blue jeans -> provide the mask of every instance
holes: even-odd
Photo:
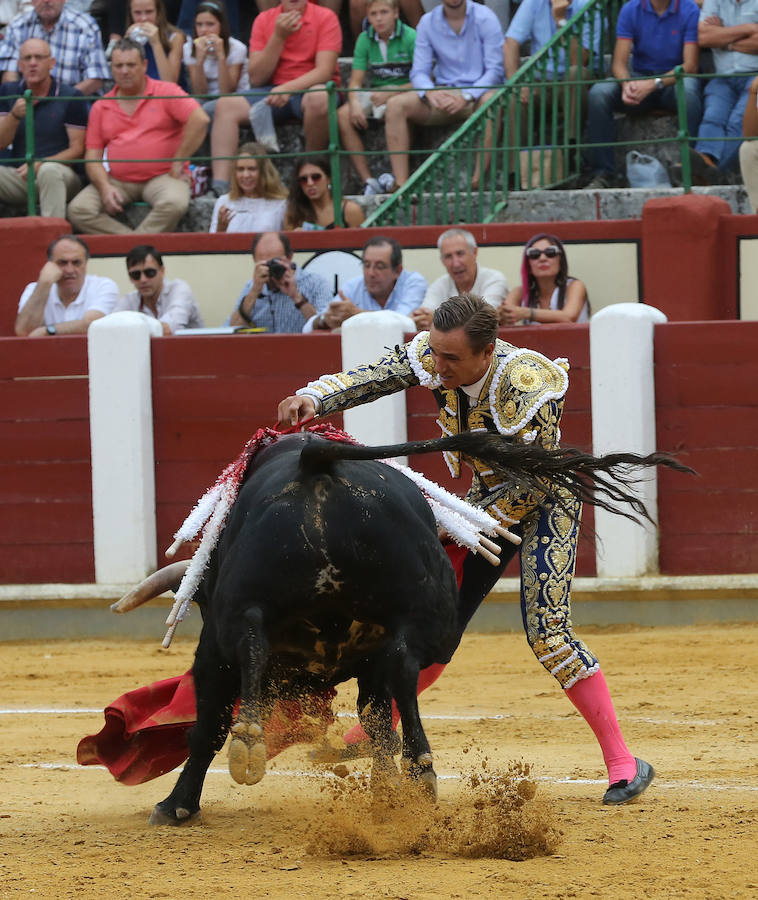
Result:
[[[748,90],[755,73],[727,78],[712,78],[705,87],[705,109],[695,148],[699,152],[708,154],[716,160],[719,169],[724,171],[730,168],[736,163],[739,151],[740,140],[729,141],[719,140],[728,137],[742,137],[742,120],[748,96]]]
[[[589,143],[613,143],[616,139],[614,112],[622,111],[629,115],[643,114],[655,109],[664,109],[676,112],[675,85],[669,85],[648,95],[638,106],[627,106],[622,101],[622,84],[614,78],[593,84],[588,96],[588,110],[587,135]],[[697,78],[684,77],[684,84],[688,132],[695,137],[701,119],[702,107],[700,85]],[[615,155],[613,146],[590,148],[588,155],[593,171],[597,174],[613,174],[615,170]],[[631,77],[643,77],[634,72]]]

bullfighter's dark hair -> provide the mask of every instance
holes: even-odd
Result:
[[[118,51],[125,52],[137,50],[142,60],[146,59],[146,53],[144,45],[128,37],[123,37],[115,42],[112,48],[112,52]]]
[[[447,299],[434,311],[432,323],[435,329],[442,332],[448,332],[458,328],[463,328],[473,352],[479,353],[496,340],[498,331],[498,318],[496,310],[480,296],[470,293],[463,293]]]
[[[163,266],[163,262],[162,257],[157,248],[152,245],[141,244],[136,246],[130,250],[126,257],[126,265],[127,269],[143,262],[150,256],[155,259],[159,266]]]
[[[378,235],[369,239],[364,246],[362,252],[364,256],[367,249],[373,247],[389,246],[391,248],[390,263],[392,269],[396,269],[402,265],[402,250],[401,246],[397,240],[388,236]]]
[[[90,259],[90,252],[88,246],[82,238],[72,234],[64,234],[54,239],[49,245],[47,249],[47,259],[52,260],[55,251],[55,247],[62,241],[69,241],[80,245],[83,249],[85,253],[85,259]]]
[[[283,232],[262,232],[255,235],[251,245],[251,252],[254,256],[257,247],[260,241],[265,234],[276,233],[281,241],[286,257],[289,258],[293,255],[291,244],[288,237]]]

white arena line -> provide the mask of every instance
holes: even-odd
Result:
[[[562,719],[566,716],[543,715],[531,713],[527,715],[482,713],[461,715],[455,714],[422,714],[422,719],[432,721],[493,721],[537,719],[550,720]],[[104,708],[22,708],[0,708],[0,715],[83,715],[102,714]],[[623,721],[660,725],[701,726],[719,726],[732,719],[709,720],[686,718],[657,718],[646,716],[622,715]],[[339,712],[335,714],[337,718],[357,719],[357,713]]]
[[[747,783],[734,782],[714,783],[697,780],[665,780],[658,778],[654,783],[655,789],[679,789],[686,788],[695,790],[721,792],[736,790],[754,792],[758,792],[758,785],[753,782]],[[108,772],[104,766],[84,766],[68,763],[28,763],[16,765],[18,768],[57,771],[74,771],[81,772],[88,770],[99,772]],[[303,778],[318,779],[339,777],[327,769],[305,771],[281,769],[271,769],[266,772],[267,779],[273,776],[284,778]],[[531,780],[543,783],[556,784],[591,785],[607,785],[607,779],[593,779],[565,777],[560,778],[549,776],[534,776]],[[459,774],[437,774],[438,780],[461,781],[465,776]],[[206,774],[230,776],[227,768],[210,767]],[[173,771],[178,774],[182,768],[178,768]]]

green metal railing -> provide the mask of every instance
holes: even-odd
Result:
[[[423,159],[407,182],[367,217],[362,226],[436,224],[494,221],[507,205],[511,191],[572,186],[582,171],[584,154],[592,145],[582,142],[589,87],[605,76],[615,41],[614,25],[622,0],[591,0],[540,51],[528,58],[506,84],[493,86],[491,96],[435,150],[411,149],[409,156]],[[326,151],[331,161],[335,225],[342,226],[343,164],[350,153],[340,148],[337,115],[340,92],[334,82],[326,84],[330,143]],[[692,189],[689,148],[693,136],[687,131],[685,78],[729,77],[688,75],[678,66],[675,75],[677,130],[676,138],[645,139],[645,144],[677,143],[682,170],[682,188],[686,193]],[[31,90],[21,94],[27,102],[25,120],[26,150],[24,158],[4,161],[27,164],[27,212],[32,216],[36,211],[35,137]],[[277,154],[276,162],[310,155],[298,152]],[[184,158],[195,163],[210,163],[213,157],[195,154]],[[383,151],[365,151],[366,157],[388,154]],[[151,162],[160,160],[115,160],[111,162]],[[625,146],[621,140],[597,146]],[[64,97],[47,99],[69,101]],[[197,95],[201,102],[209,97]]]

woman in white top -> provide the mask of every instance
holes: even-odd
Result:
[[[565,249],[561,241],[554,235],[541,233],[530,238],[525,247],[521,267],[522,283],[509,292],[499,311],[499,317],[501,325],[587,322],[591,311],[586,286],[579,280],[569,276]]]
[[[225,7],[219,0],[203,0],[196,8],[191,37],[184,43],[183,60],[189,74],[191,93],[195,95],[214,95],[229,94],[249,90],[249,78],[247,68],[247,49],[242,42],[231,36],[230,27]],[[199,100],[207,113],[212,116],[217,103],[215,99]]]
[[[278,172],[266,153],[265,147],[258,143],[245,143],[240,148],[229,192],[219,197],[214,206],[209,232],[257,232],[282,230],[287,203],[288,192],[282,183]]]

